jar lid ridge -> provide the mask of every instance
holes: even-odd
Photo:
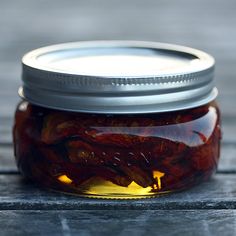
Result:
[[[55,45],[34,50],[25,55],[22,60],[23,67],[22,74],[23,85],[19,90],[20,96],[25,99],[34,104],[57,109],[81,112],[125,114],[126,113],[145,113],[162,112],[186,109],[203,105],[215,99],[217,95],[217,90],[214,86],[214,66],[215,62],[212,57],[204,52],[195,49],[174,45],[151,42],[127,41],[95,41],[93,42],[80,42]],[[105,63],[101,64],[103,59]],[[106,62],[108,66],[106,70]]]

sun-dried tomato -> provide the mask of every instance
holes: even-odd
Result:
[[[194,148],[191,152],[190,154],[192,155],[191,159],[192,167],[193,167],[197,170],[201,170],[204,171],[209,169],[213,169],[216,167],[217,163],[217,158],[218,157],[214,156],[214,149],[210,144],[206,144],[201,147]]]
[[[220,127],[219,112],[217,106],[213,103],[204,106],[183,111],[144,115],[100,115],[58,111],[44,108],[25,103],[19,106],[15,116],[14,137],[15,154],[19,167],[24,174],[45,186],[60,190],[74,193],[85,194],[92,185],[104,186],[104,190],[110,186],[110,191],[116,191],[115,186],[127,188],[127,190],[139,195],[151,193],[167,192],[186,188],[209,178],[216,168],[219,159],[221,134]],[[119,187],[115,193],[119,195]]]

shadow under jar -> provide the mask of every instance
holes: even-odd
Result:
[[[89,42],[71,43],[46,47],[30,52],[23,57],[23,87],[20,88],[19,93],[23,100],[17,107],[13,132],[16,162],[23,175],[34,180],[43,186],[52,189],[83,196],[103,198],[143,198],[185,189],[209,179],[216,169],[219,158],[221,133],[219,110],[215,101],[217,91],[213,84],[214,59],[204,52],[180,46],[145,42],[113,41]]]

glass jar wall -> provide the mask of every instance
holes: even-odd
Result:
[[[15,117],[15,122],[13,134],[16,160],[19,168],[23,175],[37,182],[44,187],[69,193],[92,197],[113,198],[133,198],[148,197],[184,189],[209,179],[212,174],[216,169],[219,158],[221,133],[220,128],[220,116],[218,108],[215,102],[195,108],[178,111],[147,114],[118,115],[106,114],[94,114],[64,111],[33,105],[23,100],[18,106]]]

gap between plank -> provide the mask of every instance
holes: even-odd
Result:
[[[187,201],[179,202],[166,202],[158,201],[158,197],[156,202],[153,197],[151,201],[148,201],[151,199],[135,200],[108,200],[94,199],[91,201],[87,198],[78,197],[78,201],[71,201],[71,203],[69,198],[66,202],[60,200],[52,202],[48,201],[40,202],[0,202],[0,211],[5,210],[69,210],[116,210],[223,210],[236,209],[236,201],[210,201],[202,202],[204,201],[186,202]]]

